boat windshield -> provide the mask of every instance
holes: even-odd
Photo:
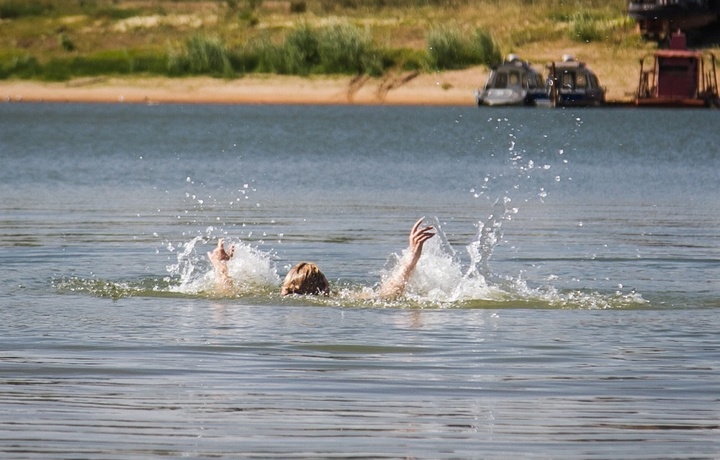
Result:
[[[588,80],[589,84],[589,88],[593,89],[600,88],[600,86],[599,82],[597,78],[594,74],[590,74]]]
[[[489,80],[488,86],[492,88],[501,89],[516,87],[529,88],[544,88],[544,83],[542,75],[532,72],[516,70],[499,70],[494,73]]]
[[[500,71],[496,72],[490,86],[494,88],[501,89],[514,86],[518,86],[520,83],[520,74],[516,71]]]
[[[507,73],[503,72],[501,73],[500,73],[496,76],[495,85],[493,85],[497,88],[506,88],[508,83],[508,77]]]
[[[587,82],[586,75],[582,73],[577,73],[576,76],[575,87],[581,89],[583,89],[587,87]]]
[[[523,87],[528,88],[544,88],[545,84],[541,75],[540,74],[528,72],[523,75]]]

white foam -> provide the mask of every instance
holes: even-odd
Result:
[[[234,256],[227,263],[228,273],[233,281],[234,292],[238,294],[255,292],[258,288],[279,285],[279,279],[276,266],[271,255],[240,241],[225,240],[226,248],[233,244],[235,248]],[[191,294],[195,294],[203,292],[212,292],[215,288],[215,276],[205,251],[195,250],[198,242],[204,241],[204,237],[196,237],[186,243],[181,245],[177,255],[178,263],[168,267],[169,275],[179,277],[179,283],[170,289],[176,292]],[[212,250],[213,246],[207,245],[204,249]]]

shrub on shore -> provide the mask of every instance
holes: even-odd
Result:
[[[215,76],[232,77],[235,73],[234,69],[231,63],[230,54],[225,45],[220,39],[194,35],[185,42],[184,49],[180,52],[176,52],[172,49],[168,52],[167,59],[167,71],[169,75],[185,75],[189,74],[196,75],[207,74]]]
[[[231,77],[238,73],[256,72],[299,75],[320,74],[371,74],[376,75],[382,73],[382,61],[368,34],[350,24],[345,23],[316,29],[304,24],[289,31],[281,43],[276,44],[269,37],[264,35],[238,48],[229,49],[220,39],[196,36],[188,39],[181,50],[171,49],[168,53],[168,71],[171,75],[208,74],[216,76]]]
[[[483,64],[491,66],[502,61],[502,54],[497,44],[490,34],[482,29],[476,28],[469,34],[462,33],[461,29],[456,26],[443,26],[432,29],[429,33],[427,41],[429,54],[435,67],[441,70],[464,68],[473,65]]]
[[[379,54],[369,35],[354,25],[347,23],[342,23],[320,28],[313,28],[304,23],[289,32],[282,43],[276,45],[268,37],[263,37],[238,52],[247,57],[241,60],[248,64],[255,62],[257,67],[245,70],[271,73],[305,75],[314,74],[367,74],[376,75],[382,72],[382,64]]]

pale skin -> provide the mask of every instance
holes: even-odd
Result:
[[[216,290],[220,293],[226,293],[232,291],[233,285],[232,280],[228,273],[227,261],[231,259],[234,254],[235,248],[234,244],[230,247],[229,252],[224,249],[224,239],[219,239],[217,247],[212,252],[208,252],[207,254],[213,266],[216,279]]]
[[[407,284],[415,269],[422,254],[424,243],[435,235],[432,226],[422,226],[423,219],[421,217],[413,226],[408,237],[409,245],[409,254],[401,260],[399,266],[382,283],[377,293],[377,297],[388,299],[396,298],[403,295]],[[225,250],[224,240],[220,239],[216,248],[207,254],[213,266],[216,279],[216,289],[223,294],[232,291],[233,283],[228,273],[227,261],[231,259],[234,253],[235,247],[231,245],[229,252]]]
[[[404,259],[391,275],[382,283],[378,292],[379,297],[384,298],[396,298],[404,294],[407,283],[412,275],[422,254],[424,243],[436,234],[432,232],[433,226],[421,226],[423,219],[421,218],[415,223],[410,232],[409,237],[409,243],[410,255]]]

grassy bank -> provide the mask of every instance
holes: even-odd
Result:
[[[78,77],[139,74],[169,76],[207,75],[231,78],[254,72],[299,75],[330,74],[362,74],[376,76],[392,71],[460,69],[481,64],[492,65],[511,51],[533,61],[550,61],[568,49],[581,57],[603,54],[633,60],[651,45],[642,43],[624,12],[625,0],[577,0],[571,3],[554,0],[337,0],[238,0],[210,1],[148,0],[0,0],[0,77],[60,81]]]

